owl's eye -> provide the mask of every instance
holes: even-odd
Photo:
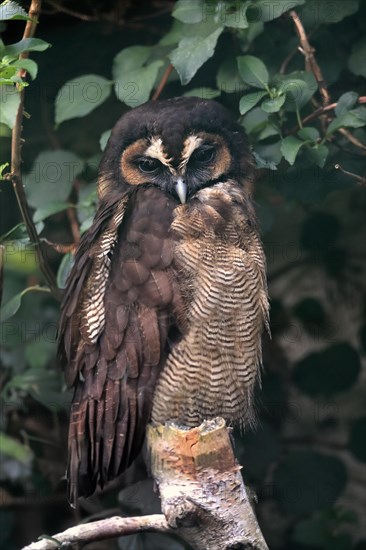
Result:
[[[158,170],[161,165],[160,161],[158,159],[150,158],[141,158],[143,159],[139,159],[138,164],[139,169],[143,172],[146,173],[150,173],[150,174]]]
[[[201,163],[207,163],[213,160],[213,159],[215,155],[215,148],[212,146],[206,146],[202,147],[198,148],[200,149],[195,150],[191,156],[190,160],[194,162]]]

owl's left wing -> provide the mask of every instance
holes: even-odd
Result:
[[[65,365],[66,384],[75,388],[70,419],[68,476],[70,501],[74,504],[78,496],[87,496],[95,491],[97,484],[103,485],[126,469],[141,449],[151,408],[154,387],[166,355],[168,331],[174,322],[172,313],[179,298],[179,290],[172,267],[173,245],[169,232],[173,206],[157,188],[147,188],[101,206],[89,231],[84,235],[77,252],[74,265],[69,278],[61,314],[59,351]]]

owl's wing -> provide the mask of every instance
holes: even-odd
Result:
[[[77,252],[74,265],[69,278],[61,314],[59,351],[65,365],[65,376],[67,384],[75,388],[70,418],[68,478],[70,502],[75,503],[78,496],[87,496],[94,492],[98,483],[102,486],[125,470],[139,452],[143,443],[146,425],[149,420],[154,387],[166,355],[168,332],[173,323],[173,309],[179,307],[179,289],[172,266],[173,246],[169,231],[174,206],[157,188],[147,188],[100,207],[90,230],[83,238]]]

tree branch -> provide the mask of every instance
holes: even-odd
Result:
[[[194,550],[223,550],[237,548],[256,550],[269,550],[259,527],[240,472],[241,468],[235,459],[228,431],[222,417],[210,421],[206,421],[196,428],[185,430],[173,424],[148,426],[147,435],[148,448],[150,452],[152,475],[158,486],[161,498],[162,510],[169,524],[177,535],[189,543]]]
[[[55,276],[49,265],[46,257],[28,206],[21,175],[21,165],[22,125],[24,110],[24,89],[19,92],[20,96],[20,101],[12,134],[11,151],[11,172],[7,176],[12,182],[19,208],[31,242],[35,245],[35,249],[40,269],[44,276],[50,288],[53,295],[60,300],[61,293],[57,286]],[[29,12],[29,16],[32,20],[28,20],[23,34],[23,40],[34,36],[37,23],[41,7],[41,0],[32,0]],[[28,57],[28,52],[24,52],[20,56],[22,59]],[[20,71],[21,76],[25,77],[25,70]]]
[[[305,117],[301,121],[303,126],[315,119],[316,119],[323,115],[332,110],[337,106],[338,102],[334,102],[324,107],[320,107]],[[366,96],[360,96],[358,99],[358,103],[361,104],[365,104],[366,102]],[[299,125],[295,125],[297,126],[293,128],[287,133],[291,134],[294,133],[299,129]]]
[[[337,105],[339,103],[335,102],[324,107],[321,107],[317,109],[302,120],[302,123],[305,124],[317,118],[323,114],[329,111],[334,109]],[[365,104],[366,102],[366,96],[360,96],[358,99],[358,103],[361,104]]]
[[[299,46],[299,51],[304,54],[306,65],[306,70],[313,73],[318,85],[320,93],[322,97],[323,108],[330,103],[330,96],[328,91],[320,68],[314,56],[315,49],[309,43],[305,30],[299,17],[295,10],[290,10],[289,15],[293,20],[295,27],[297,33],[301,44],[301,49]]]
[[[127,518],[115,516],[107,519],[79,525],[68,529],[51,537],[46,537],[39,541],[26,546],[21,550],[54,550],[61,547],[62,543],[64,546],[77,543],[82,544],[136,533],[144,531],[149,531],[165,533],[171,533],[172,531],[165,518],[162,514]]]
[[[170,75],[174,68],[172,64],[169,64],[166,69],[160,82],[152,98],[150,99],[155,100],[157,100],[160,96],[167,82]]]

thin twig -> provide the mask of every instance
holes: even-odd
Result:
[[[88,22],[105,21],[119,25],[122,24],[129,27],[133,27],[136,22],[136,28],[141,28],[137,24],[146,20],[153,19],[172,11],[173,5],[165,7],[158,11],[152,13],[131,18],[127,21],[124,21],[122,17],[126,11],[128,6],[124,6],[123,13],[121,9],[105,13],[96,11],[98,10],[94,8],[94,14],[86,14],[66,7],[55,0],[46,0],[48,4],[52,6],[55,9],[52,11],[44,12],[53,15],[59,13],[63,13],[77,19]]]
[[[161,94],[167,82],[170,75],[174,68],[172,64],[169,64],[166,69],[158,86],[152,98],[150,99],[155,100],[157,100]]]
[[[362,150],[366,152],[366,145],[357,138],[350,132],[344,128],[342,128],[338,129],[339,134],[340,133],[349,141],[354,145]]]
[[[76,243],[66,244],[54,243],[45,238],[43,238],[40,240],[52,248],[57,252],[61,254],[65,254],[70,252],[74,253],[76,249],[77,245]]]
[[[358,174],[353,173],[346,170],[339,164],[335,164],[334,167],[337,170],[339,170],[344,174],[357,181],[358,185],[363,186],[361,187],[366,187],[366,178],[358,175]]]
[[[330,96],[328,91],[320,68],[315,58],[314,53],[315,49],[310,44],[302,23],[296,11],[295,10],[291,10],[288,15],[293,19],[298,36],[301,44],[301,49],[299,46],[299,51],[304,54],[306,65],[306,70],[313,73],[318,85],[320,93],[322,97],[323,108],[330,103]]]
[[[317,109],[307,116],[303,118],[301,122],[303,126],[315,119],[318,118],[329,111],[334,110],[338,103],[337,101],[326,106]],[[366,102],[366,96],[360,96],[358,99],[358,103],[361,104],[365,104]],[[298,124],[297,126],[290,130],[289,134],[296,132],[299,128]]]
[[[285,74],[287,67],[289,63],[293,58],[299,50],[298,46],[290,52],[283,61],[281,65],[279,70],[279,74]],[[315,27],[309,34],[309,38],[313,36],[316,31],[317,33],[317,31],[319,27]]]
[[[83,21],[94,22],[99,20],[99,17],[95,15],[89,15],[81,13],[66,7],[57,2],[53,0],[47,0],[47,3],[51,5],[53,7],[59,12],[64,13],[72,17],[79,19]]]
[[[20,97],[20,101],[12,134],[11,153],[11,171],[8,177],[12,182],[19,208],[31,242],[35,245],[35,249],[40,269],[44,276],[50,288],[53,295],[58,299],[60,298],[60,292],[57,286],[55,276],[49,265],[44,253],[35,225],[33,221],[27,201],[22,180],[21,171],[21,165],[22,125],[24,110],[24,89],[19,91]],[[41,8],[41,0],[32,0],[29,12],[30,21],[28,19],[23,35],[23,39],[27,39],[34,36]],[[28,57],[28,51],[21,54],[22,59]],[[25,74],[23,70],[21,76]]]
[[[70,226],[72,235],[75,243],[75,245],[79,243],[80,239],[80,231],[78,222],[76,214],[74,208],[71,207],[66,210],[67,217],[69,221]]]
[[[103,520],[93,522],[72,527],[62,532],[26,546],[21,550],[54,550],[63,545],[79,543],[80,545],[90,542],[132,534],[144,531],[151,531],[163,533],[171,533],[172,531],[167,522],[164,515],[160,514],[153,515],[127,518],[117,516]]]

